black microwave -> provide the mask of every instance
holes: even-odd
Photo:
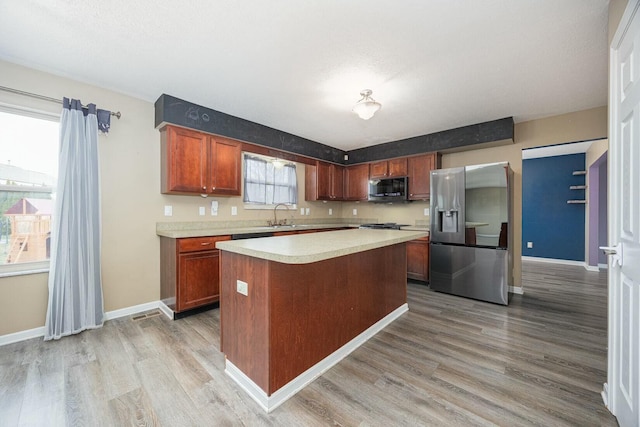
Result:
[[[392,178],[373,179],[369,180],[368,201],[389,203],[394,202],[406,202],[408,199],[408,192],[407,177],[396,177]]]

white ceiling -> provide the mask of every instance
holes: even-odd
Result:
[[[1,0],[0,5],[0,59],[40,69],[154,102],[163,93],[345,150],[387,142],[511,116],[518,122],[607,105],[607,0],[353,0],[246,0],[242,1],[168,0],[113,0],[96,2],[71,0]],[[373,97],[384,106],[369,122],[360,119],[350,111],[364,88],[373,89]]]

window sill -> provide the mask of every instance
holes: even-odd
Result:
[[[0,266],[0,278],[34,274],[48,273],[50,269],[49,266],[49,261],[42,262],[26,263],[16,264],[12,264],[4,265]]]
[[[262,204],[244,203],[244,209],[247,210],[272,210],[278,205],[266,204]],[[297,209],[297,205],[293,204],[291,205],[286,205],[287,209],[282,208],[281,211],[284,212],[287,210],[295,212]]]

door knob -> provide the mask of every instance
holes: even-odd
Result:
[[[623,244],[619,243],[615,246],[610,247],[608,246],[600,246],[599,249],[603,250],[605,254],[612,257],[612,266],[615,266],[617,264],[622,267],[623,259],[623,252],[622,245]]]

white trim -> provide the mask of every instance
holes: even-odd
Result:
[[[159,301],[158,303],[158,307],[170,320],[174,320],[174,311],[169,308],[163,301]]]
[[[13,333],[0,336],[0,346],[2,346],[18,342],[40,337],[44,337],[45,333],[45,327],[44,326],[40,327]]]
[[[586,263],[583,261],[567,260],[547,258],[537,257],[526,256],[522,256],[522,260],[525,261],[542,262],[549,263],[567,265],[580,266],[586,268]]]
[[[272,411],[325,372],[335,365],[368,340],[403,314],[408,311],[408,304],[405,303],[383,318],[340,348],[310,368],[269,396],[265,392],[230,361],[225,358],[225,373],[232,379],[264,410],[268,413]]]
[[[601,396],[603,400],[604,405],[609,409],[609,404],[608,387],[608,383],[605,382],[603,385],[603,389],[601,392]]]
[[[112,320],[118,318],[123,317],[141,312],[159,308],[159,301],[154,301],[152,302],[146,303],[121,309],[108,312],[105,312],[104,317],[104,321]]]
[[[105,312],[104,317],[104,321],[112,320],[118,318],[158,308],[162,310],[160,306],[161,301],[155,301],[112,311]],[[0,335],[0,347],[5,345],[40,337],[44,337],[45,333],[45,326],[35,328],[4,335]]]
[[[508,292],[511,293],[521,295],[525,294],[522,286],[509,286],[509,288]]]

